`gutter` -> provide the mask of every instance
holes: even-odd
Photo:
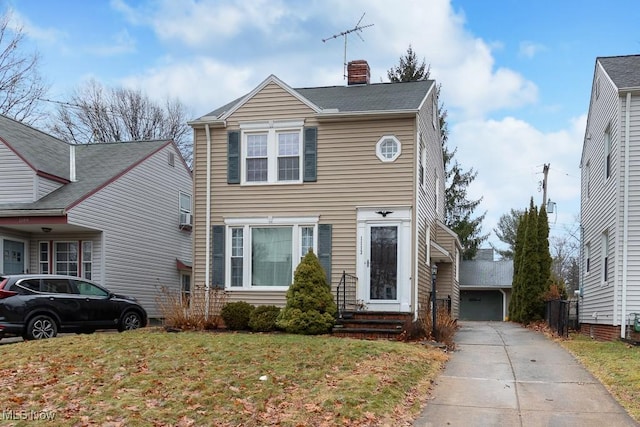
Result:
[[[625,127],[625,149],[624,174],[623,217],[623,237],[622,282],[621,320],[620,338],[626,338],[627,296],[628,245],[627,244],[628,240],[629,192],[629,163],[630,119],[631,97],[631,93],[627,92],[626,96]]]
[[[4,209],[0,208],[0,217],[13,217],[22,216],[40,217],[63,216],[67,215],[65,209],[44,209],[40,210],[18,209]]]

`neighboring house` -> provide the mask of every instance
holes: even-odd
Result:
[[[597,338],[612,339],[618,337],[627,338],[627,326],[634,317],[634,313],[640,313],[640,254],[637,243],[640,239],[640,54],[630,56],[600,57],[596,59],[590,103],[581,161],[581,256],[580,319],[582,331]]]
[[[172,141],[156,141],[71,145],[26,125],[0,115],[0,254],[0,273],[46,273],[67,274],[87,278],[107,286],[111,291],[136,297],[148,311],[150,317],[158,317],[156,299],[160,285],[179,289],[181,283],[188,289],[190,285],[192,245],[191,241],[192,175]]]
[[[437,265],[438,298],[454,297],[453,315],[457,317],[458,303],[457,265],[461,251],[459,240],[444,224],[444,176],[435,82],[431,80],[414,82],[369,84],[369,65],[364,61],[354,61],[348,64],[348,85],[293,89],[272,74],[248,94],[190,123],[194,130],[194,284],[227,289],[230,300],[243,300],[256,305],[266,304],[285,305],[287,291],[301,257],[310,249],[317,254],[335,292],[344,272],[357,277],[353,304],[372,312],[393,312],[417,315],[420,303],[426,304],[430,295],[432,266]]]
[[[513,273],[513,260],[494,260],[494,249],[479,249],[474,260],[461,261],[460,272],[460,320],[503,321],[508,319],[508,308],[511,296]]]

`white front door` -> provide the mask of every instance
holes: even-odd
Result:
[[[358,253],[358,298],[366,304],[367,310],[374,311],[410,311],[411,282],[410,275],[410,211],[402,209],[397,209],[383,217],[375,212],[359,212],[358,231],[359,248]]]

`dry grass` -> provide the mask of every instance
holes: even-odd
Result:
[[[5,409],[21,413],[27,411],[44,411],[55,416],[55,425],[94,426],[267,426],[336,426],[396,426],[411,425],[426,401],[430,385],[448,357],[442,351],[413,343],[341,339],[328,336],[210,332],[188,332],[169,334],[160,329],[145,329],[118,334],[70,335],[48,340],[24,342],[3,346],[3,356],[0,362],[0,386],[5,397]],[[30,425],[30,420],[15,420],[12,425]]]
[[[451,350],[455,348],[454,336],[458,328],[457,321],[453,318],[445,307],[438,307],[436,314],[436,337],[433,336],[433,323],[430,304],[427,309],[421,316],[420,315],[418,320],[423,331],[431,339],[443,343]]]
[[[596,341],[583,335],[576,334],[567,340],[559,340],[560,344],[571,352],[593,375],[597,377],[635,420],[640,422],[640,347],[635,347],[620,341],[612,342],[606,342]]]
[[[189,300],[185,301],[180,291],[166,286],[162,286],[156,301],[163,319],[163,325],[168,328],[173,328],[183,330],[208,330],[220,328],[223,324],[221,314],[221,310],[227,300],[227,294],[224,290],[218,289],[209,289],[207,298],[207,289],[203,286],[196,286],[193,291]]]

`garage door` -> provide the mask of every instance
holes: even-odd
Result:
[[[503,294],[499,291],[473,291],[469,290],[467,291],[461,290],[460,295],[460,320],[492,321],[503,321]]]

